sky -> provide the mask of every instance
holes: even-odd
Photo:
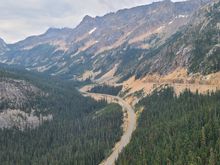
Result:
[[[74,28],[82,19],[85,15],[89,15],[93,17],[97,16],[101,16],[109,12],[113,12],[124,8],[128,8],[140,5],[152,3],[150,2],[155,1],[159,0],[0,0],[0,38],[2,38],[8,43],[13,43],[23,39],[31,35],[37,35],[43,33],[50,27],[54,27],[58,28],[67,27]]]

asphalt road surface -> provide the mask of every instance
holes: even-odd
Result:
[[[124,120],[123,127],[125,128],[124,131],[124,132],[119,142],[116,143],[114,148],[112,149],[112,153],[104,160],[99,164],[102,165],[114,165],[116,160],[117,160],[120,153],[122,152],[123,148],[128,145],[131,139],[133,133],[136,127],[136,115],[134,109],[120,97],[104,94],[91,93],[87,92],[81,91],[83,95],[92,97],[96,99],[106,99],[109,103],[113,102],[114,103],[118,103],[123,109],[123,110],[126,114]]]

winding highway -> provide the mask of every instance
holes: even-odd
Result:
[[[132,135],[132,134],[136,128],[136,115],[134,109],[120,97],[104,94],[90,93],[85,91],[81,91],[81,92],[84,96],[88,96],[98,100],[99,99],[105,99],[110,103],[118,103],[122,108],[125,115],[124,116],[124,120],[123,125],[124,131],[122,136],[119,142],[116,143],[114,148],[112,149],[112,153],[104,160],[99,164],[102,165],[114,165],[116,160],[117,160],[119,155],[122,151],[124,147],[128,145],[131,139]]]

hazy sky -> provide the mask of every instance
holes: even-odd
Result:
[[[106,13],[120,9],[124,8],[128,8],[139,5],[151,3],[154,0],[0,0],[0,37],[4,39],[6,42],[11,43],[25,38],[30,35],[43,33],[50,27],[69,27],[73,28],[78,24],[85,15],[95,16],[99,15],[100,16]]]

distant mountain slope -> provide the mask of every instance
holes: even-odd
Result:
[[[52,75],[58,75],[70,79],[77,79],[84,80],[89,78],[97,80],[98,78],[106,79],[113,76],[117,78],[113,81],[123,80],[133,75],[139,77],[149,73],[156,72],[164,74],[176,67],[181,67],[187,65],[184,61],[187,57],[181,53],[182,49],[177,44],[182,45],[175,42],[184,32],[181,28],[190,22],[192,14],[197,11],[199,7],[204,5],[210,0],[204,1],[195,0],[180,2],[172,2],[167,0],[160,2],[156,2],[149,5],[141,6],[129,9],[121,10],[115,13],[110,13],[102,17],[94,17],[86,16],[76,28],[72,29],[65,28],[63,29],[49,29],[46,33],[39,36],[34,36],[9,46],[10,50],[0,57],[0,61],[10,64],[18,64],[24,66],[28,69],[35,70],[48,73]],[[185,58],[173,63],[173,58],[177,57],[175,53],[180,53]],[[191,50],[183,49],[186,53]],[[176,46],[168,47],[171,44]]]
[[[7,45],[4,41],[4,40],[0,38],[0,55],[4,54],[8,49]]]
[[[219,47],[220,41],[220,29],[219,25],[220,19],[220,2],[216,1],[210,5],[205,6],[195,13],[187,26],[186,26],[180,30],[168,40],[165,44],[158,48],[152,51],[145,55],[145,60],[143,59],[135,73],[143,74],[156,72],[161,74],[165,74],[174,70],[179,67],[187,68],[189,73],[198,73],[207,74],[219,71],[220,69],[220,51]],[[150,54],[152,57],[148,58]]]

